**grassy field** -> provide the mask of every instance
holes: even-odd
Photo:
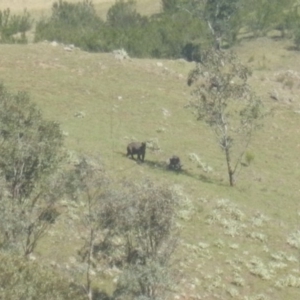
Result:
[[[100,156],[111,176],[117,178],[127,177],[133,180],[149,177],[156,181],[163,181],[181,188],[186,198],[180,214],[182,228],[181,243],[177,254],[180,259],[179,268],[183,279],[174,299],[191,299],[294,300],[300,298],[300,207],[299,203],[300,187],[300,177],[298,153],[300,146],[300,97],[300,54],[291,48],[291,42],[270,37],[253,40],[243,40],[235,49],[244,63],[252,67],[251,85],[261,97],[267,109],[274,109],[274,114],[266,119],[265,125],[254,137],[249,150],[255,157],[249,167],[242,167],[236,187],[229,187],[224,156],[218,147],[213,134],[204,124],[197,122],[191,112],[184,108],[190,98],[191,89],[186,85],[186,76],[194,64],[179,60],[134,59],[119,61],[111,54],[92,54],[76,49],[71,52],[65,51],[63,46],[45,43],[22,45],[0,45],[0,78],[12,91],[25,90],[29,92],[32,100],[38,104],[46,117],[60,122],[66,134],[66,146],[70,151]],[[79,207],[69,207],[69,213],[61,217],[37,250],[37,258],[55,262],[64,267],[71,266],[81,241],[77,233],[76,218],[72,217]],[[145,164],[137,164],[124,156],[127,143],[134,139],[157,141],[161,151],[147,151]],[[1,1],[0,10],[8,6],[17,11],[26,7],[36,13],[48,14],[52,1]],[[167,171],[159,166],[174,153],[181,157],[185,172],[177,174]],[[159,2],[141,1],[137,3],[141,12],[150,13],[159,9]],[[189,160],[189,153],[195,153],[214,170],[208,173]],[[112,1],[93,1],[98,9],[104,11]],[[81,114],[82,118],[74,117]]]

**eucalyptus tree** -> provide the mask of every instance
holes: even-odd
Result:
[[[234,186],[236,179],[236,172],[239,167],[244,154],[250,143],[252,137],[255,130],[261,127],[264,115],[262,101],[256,95],[251,87],[248,83],[248,79],[251,74],[250,69],[241,63],[233,52],[229,52],[222,50],[212,50],[202,53],[201,61],[189,75],[188,84],[195,86],[193,93],[194,97],[190,104],[197,116],[198,120],[204,121],[213,131],[221,148],[225,155],[230,186]]]

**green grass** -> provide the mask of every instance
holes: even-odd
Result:
[[[299,279],[299,250],[288,244],[287,238],[299,229],[299,187],[300,177],[298,153],[300,146],[299,137],[300,109],[297,82],[290,88],[285,89],[275,76],[276,72],[290,70],[300,72],[300,67],[295,62],[299,61],[300,53],[287,50],[288,42],[269,39],[259,39],[242,43],[235,48],[243,61],[253,67],[252,86],[261,97],[267,109],[275,108],[274,117],[267,117],[265,127],[255,134],[249,150],[255,157],[249,166],[242,167],[236,187],[229,187],[224,156],[218,147],[213,134],[204,124],[196,121],[191,112],[184,108],[190,97],[190,89],[186,84],[186,76],[194,64],[180,61],[140,59],[118,61],[110,54],[92,54],[77,50],[70,52],[64,51],[62,46],[53,47],[48,43],[21,45],[0,45],[0,79],[12,90],[27,90],[43,112],[46,117],[60,122],[63,129],[67,133],[66,146],[69,150],[101,157],[111,176],[115,178],[125,177],[134,180],[147,176],[154,180],[180,185],[190,201],[182,210],[182,225],[181,243],[177,253],[183,280],[180,285],[177,294],[193,300],[198,295],[205,299],[237,299],[250,300],[259,299],[290,300],[299,299],[300,288],[287,285],[297,285],[297,280],[287,276],[292,275]],[[37,249],[37,256],[61,265],[70,264],[70,257],[75,257],[81,241],[76,234],[81,229],[77,227],[77,221],[66,211]],[[141,141],[157,138],[161,147],[161,153],[147,151],[145,164],[137,164],[124,156],[127,143],[134,138]],[[173,154],[179,155],[184,166],[184,172],[178,174],[164,170],[160,165]],[[207,174],[188,159],[189,153],[195,153],[214,170]],[[281,96],[281,101],[274,101],[268,95],[275,88]],[[78,112],[85,112],[85,118],[73,117]],[[146,10],[154,9],[149,2],[145,2]],[[166,118],[163,113],[164,108],[171,114]],[[163,67],[157,66],[158,61],[162,63]],[[71,211],[76,214],[78,207]],[[163,127],[165,132],[157,132]],[[112,288],[107,284],[107,291]],[[139,4],[143,10],[142,0]]]

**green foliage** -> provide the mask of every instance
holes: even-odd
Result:
[[[140,57],[174,58],[187,57],[189,59],[196,59],[200,49],[211,43],[208,33],[202,20],[193,17],[185,11],[178,11],[173,14],[163,14],[150,18],[140,15],[136,10],[136,5],[135,1],[117,1],[108,11],[105,25],[96,14],[95,10],[91,2],[87,1],[75,4],[62,1],[54,4],[52,10],[52,16],[47,20],[43,20],[39,21],[36,27],[35,41],[45,40],[54,40],[65,43],[71,43],[85,50],[92,51],[111,51],[117,49],[124,48],[130,56]]]
[[[29,261],[21,257],[0,252],[0,299],[27,299],[36,300],[40,299],[57,300],[78,299],[76,300],[84,299],[80,292],[65,278],[58,273],[45,267],[41,263]]]
[[[218,48],[225,45],[230,46],[237,41],[237,35],[242,25],[241,11],[243,0],[236,0],[232,1],[228,0],[215,0],[211,1],[203,0],[198,1],[188,0],[177,0],[175,1],[167,0],[162,2],[165,13],[172,14],[179,12],[179,11],[188,13],[193,19],[198,20],[205,24],[206,30],[210,35],[210,39],[214,39],[215,47]],[[198,34],[198,41],[202,39],[202,35]]]
[[[153,56],[164,58],[175,58],[184,57],[190,60],[195,52],[200,48],[204,48],[211,43],[208,36],[205,26],[201,20],[193,18],[191,15],[183,11],[179,11],[178,13],[171,15],[167,14],[160,17],[153,22],[153,26],[158,35],[157,43],[152,51]],[[190,53],[187,48],[189,44],[197,45]],[[195,48],[199,46],[197,50]],[[198,37],[201,36],[201,39]]]
[[[82,259],[87,265],[85,289],[88,295],[92,295],[92,278],[89,273],[93,269],[97,270],[101,264],[101,270],[109,269],[114,266],[120,268],[121,274],[114,293],[114,298],[123,299],[132,299],[138,297],[145,297],[142,299],[160,299],[172,285],[171,269],[170,264],[172,255],[177,243],[177,227],[175,222],[176,212],[178,208],[178,196],[172,189],[165,186],[160,186],[148,181],[136,185],[129,182],[124,182],[117,187],[111,188],[102,167],[94,160],[82,158],[70,173],[68,184],[69,194],[78,201],[84,203],[83,210],[84,217],[82,219],[85,230],[85,242],[79,253]]]
[[[240,12],[242,0],[211,0],[206,2],[203,10],[204,16],[208,23],[216,40],[223,39],[227,41],[230,45],[234,43],[236,39],[238,33],[241,27],[241,19]]]
[[[33,251],[37,242],[46,231],[57,215],[51,214],[51,220],[46,216],[52,209],[60,195],[61,173],[59,173],[59,166],[63,159],[63,136],[58,124],[54,122],[43,119],[41,113],[34,104],[30,102],[28,94],[24,92],[9,93],[2,83],[0,89],[0,139],[1,143],[0,154],[1,187],[0,234],[0,247],[7,249],[12,248],[27,255]]]
[[[84,285],[84,289],[90,300],[93,299],[92,278],[90,271],[96,266],[95,253],[96,244],[99,240],[99,236],[103,236],[100,223],[99,216],[103,199],[107,197],[107,189],[109,181],[102,166],[98,160],[86,157],[80,157],[75,165],[67,172],[66,187],[66,194],[70,196],[73,201],[78,201],[83,202],[81,223],[82,227],[81,234],[84,239],[84,244],[81,250],[78,251],[81,258],[86,264],[87,268],[84,268],[86,281]],[[105,260],[101,263],[105,265]]]
[[[253,32],[254,36],[264,35],[273,29],[279,29],[284,37],[287,31],[294,31],[295,41],[297,45],[297,27],[299,17],[294,0],[272,2],[265,0],[256,0],[251,2],[243,0],[215,0],[211,1],[203,0],[199,1],[185,0],[162,0],[162,13],[149,18],[138,13],[136,9],[136,2],[132,0],[119,0],[108,10],[106,22],[102,21],[98,16],[91,1],[87,0],[76,3],[70,3],[60,0],[52,6],[52,16],[48,19],[39,21],[36,26],[35,41],[48,40],[54,40],[67,44],[73,44],[85,50],[96,52],[100,51],[109,52],[116,49],[124,48],[130,56],[137,57],[176,58],[184,57],[189,60],[199,61],[201,52],[214,44],[217,49],[221,47],[229,47],[236,43],[240,29],[244,27]]]
[[[264,36],[271,30],[278,28],[281,30],[285,30],[291,27],[292,16],[295,12],[294,4],[297,1],[293,0],[289,0],[285,1],[277,0],[272,1],[266,0],[256,0],[249,2],[250,1],[245,2],[243,10],[243,14],[245,17],[245,24],[253,33],[255,37],[260,36]]]
[[[181,0],[161,0],[162,8],[163,12],[166,13],[172,13],[177,12],[180,8],[180,4]]]
[[[136,8],[136,3],[134,0],[130,0],[126,2],[123,0],[119,0],[108,10],[106,20],[107,25],[114,28],[119,28],[125,30],[129,28],[142,26],[146,24],[147,24],[147,17],[144,17],[137,13]]]
[[[119,27],[118,25],[111,27],[106,27],[104,42],[106,51],[110,51],[114,49],[124,48],[130,56],[137,57],[177,58],[184,57],[189,54],[189,58],[194,57],[186,49],[186,45],[190,43],[201,44],[201,49],[207,47],[211,42],[205,29],[204,24],[200,20],[192,18],[188,13],[181,11],[173,15],[161,15],[151,18],[147,21],[141,21],[140,26],[127,26]],[[199,42],[199,33],[201,35],[201,39]]]
[[[300,17],[296,8],[289,16],[290,16],[289,22],[287,26],[288,26],[288,29],[291,29],[293,35],[294,41],[295,46],[297,50],[300,50]],[[285,29],[284,27],[283,29]]]
[[[255,156],[252,152],[248,151],[245,153],[245,160],[248,166],[249,165],[250,165],[254,159],[255,157]]]
[[[47,176],[55,171],[61,159],[61,154],[59,151],[63,144],[63,137],[59,125],[54,122],[44,120],[39,109],[31,102],[27,93],[21,91],[16,94],[10,94],[2,83],[0,86],[0,133],[1,147],[0,168],[6,180],[9,185],[9,189],[14,198],[23,201],[23,199],[30,197],[38,181],[42,181],[46,175]]]
[[[300,50],[300,28],[299,28],[295,30],[294,31],[294,43],[296,47],[297,50]]]
[[[112,193],[111,197],[104,200],[100,212],[99,219],[102,230],[109,233],[102,244],[102,255],[108,256],[121,268],[122,272],[114,295],[120,299],[127,299],[126,295],[131,299],[136,297],[140,297],[144,299],[161,299],[172,285],[173,281],[171,275],[171,258],[177,244],[177,232],[175,220],[176,212],[178,208],[178,198],[176,194],[172,189],[165,186],[160,186],[148,181],[138,184],[124,183],[120,190]]]
[[[244,154],[250,142],[254,130],[260,126],[263,115],[262,108],[262,103],[258,97],[253,92],[247,82],[251,72],[248,68],[241,64],[233,52],[217,51],[210,50],[204,53],[201,57],[201,61],[194,70],[190,73],[188,83],[192,85],[195,81],[198,84],[193,92],[195,99],[191,105],[196,111],[198,118],[208,124],[214,132],[221,148],[224,152],[228,169],[229,181],[231,186],[235,185],[235,180],[234,176]]]
[[[147,17],[143,16],[136,12],[136,5],[135,1],[126,1],[121,0],[116,2],[108,11],[107,15],[106,28],[104,39],[104,45],[103,50],[109,51],[117,49],[124,48],[130,56],[139,57],[145,57],[150,56],[152,43],[153,45],[156,40],[149,42],[151,34],[149,30],[149,21]]]
[[[32,21],[29,13],[25,10],[22,15],[12,15],[9,8],[0,12],[0,37],[1,35],[0,43],[26,43],[27,41],[26,35],[26,31],[30,30],[32,26]],[[18,37],[17,34],[21,34]]]
[[[296,31],[300,24],[300,17],[298,13],[298,9],[297,6],[291,5],[289,7],[284,9],[284,13],[283,13],[279,16],[278,17],[278,22],[275,28],[281,32],[281,37],[283,38],[288,37],[286,38],[290,38],[292,37],[294,32]]]
[[[52,15],[51,19],[55,20],[70,27],[74,26],[78,27],[92,24],[91,23],[91,19],[97,18],[95,12],[92,1],[86,0],[73,4],[63,0],[59,0],[59,2],[54,2],[52,9]],[[77,23],[80,22],[80,24]]]
[[[39,21],[36,26],[35,41],[47,40],[51,41],[54,40],[65,43],[73,44],[85,50],[94,51],[98,51],[102,49],[102,46],[100,30],[104,27],[104,22],[97,15],[95,9],[91,1],[86,0],[78,3],[70,3],[61,0],[53,4],[52,11],[52,16],[48,19]]]

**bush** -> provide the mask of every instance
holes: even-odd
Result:
[[[244,23],[248,28],[249,30],[253,32],[254,37],[263,36],[267,35],[267,33],[276,28],[282,31],[283,36],[284,34],[284,30],[289,29],[294,21],[294,16],[298,15],[297,9],[294,8],[295,0],[288,0],[284,1],[278,0],[269,1],[256,0],[249,2],[245,2],[243,10],[243,15]]]
[[[104,22],[97,15],[92,2],[87,0],[79,3],[69,3],[61,0],[53,4],[52,11],[52,16],[47,20],[42,20],[38,22],[36,28],[35,41],[47,40],[52,41],[54,40],[68,44],[73,44],[85,50],[92,51],[99,51],[102,49],[101,38],[101,30],[104,26]]]
[[[149,57],[152,49],[152,44],[156,42],[156,37],[152,35],[150,22],[147,16],[142,16],[136,12],[136,5],[135,1],[130,1],[124,2],[123,0],[119,0],[110,8],[107,14],[106,28],[104,40],[104,49],[107,51],[111,51],[117,49],[124,48],[129,55],[135,57]]]
[[[201,60],[201,44],[196,42],[189,42],[183,47],[182,52],[184,58],[189,61],[193,61],[200,62]]]
[[[104,256],[109,257],[111,262],[117,265],[123,271],[120,275],[114,295],[118,299],[163,299],[168,290],[173,286],[174,282],[171,273],[171,266],[172,256],[177,244],[178,235],[178,231],[176,223],[176,212],[178,208],[179,200],[178,195],[171,188],[161,185],[157,185],[149,181],[145,181],[140,184],[133,184],[125,182],[119,191],[115,190],[109,198],[102,200],[101,210],[99,212],[99,218],[101,229],[108,233],[102,243],[98,248]]]
[[[141,16],[136,10],[136,3],[134,0],[130,0],[126,2],[122,0],[118,0],[108,11],[106,19],[107,20],[106,22],[108,26],[118,28],[125,30],[128,28],[143,26],[147,24],[148,18],[146,17]]]
[[[201,20],[193,18],[187,13],[182,11],[175,14],[163,14],[155,16],[149,19],[140,16],[133,13],[132,3],[118,2],[118,6],[110,12],[103,42],[103,49],[110,51],[114,49],[124,48],[131,57],[179,58],[183,57],[187,59],[187,55],[192,60],[197,56],[195,53],[200,51],[200,46],[204,48],[211,43],[207,33],[206,28]],[[117,12],[117,8],[120,9],[124,5],[130,5],[131,18],[120,17],[120,20],[115,16],[122,12]],[[187,44],[195,43],[195,48],[192,54],[188,53]],[[127,17],[129,8],[125,9]],[[201,41],[199,38],[201,35]]]
[[[26,31],[30,30],[32,26],[32,21],[29,13],[25,10],[22,15],[18,16],[19,15],[11,15],[10,10],[11,9],[5,9],[7,10],[0,11],[0,31],[1,37],[0,42],[3,43],[26,43],[27,41],[26,35]],[[18,37],[17,34],[21,34]]]
[[[294,43],[297,50],[300,50],[300,28],[299,28],[295,30],[294,33]]]
[[[179,202],[179,195],[174,189],[147,181],[137,184],[126,182],[112,187],[102,167],[94,160],[83,158],[70,173],[68,184],[68,190],[72,200],[83,202],[82,211],[83,215],[82,220],[85,230],[82,234],[85,241],[78,253],[85,264],[86,278],[85,289],[88,295],[92,295],[92,284],[96,277],[90,277],[91,271],[99,272],[100,268],[104,273],[108,270],[119,268],[119,278],[114,292],[113,299],[161,299],[173,285],[173,280],[171,263],[173,253],[176,247],[178,238],[178,228],[176,224],[176,219]]]
[[[159,14],[150,18],[140,15],[136,10],[136,3],[132,0],[126,2],[122,0],[118,0],[108,11],[106,24],[97,16],[94,8],[89,0],[75,4],[62,1],[57,2],[53,6],[51,19],[39,21],[36,28],[35,41],[46,40],[54,40],[64,43],[71,43],[87,51],[100,51],[109,52],[113,50],[123,48],[132,57],[178,58],[188,56],[189,60],[197,59],[197,52],[211,42],[208,36],[207,27],[200,18],[195,18],[185,11],[179,11],[172,13],[165,13]]]
[[[198,51],[202,47],[204,48],[211,43],[205,25],[200,19],[194,18],[186,12],[182,11],[177,13],[170,15],[165,14],[155,20],[153,26],[155,26],[159,36],[159,41],[153,51],[153,56],[157,57],[166,58],[179,58],[183,57],[192,60],[192,54],[188,53],[187,48],[191,45],[196,45]],[[195,54],[195,48],[194,51]]]
[[[44,120],[38,108],[31,102],[27,93],[23,92],[12,94],[5,89],[4,84],[0,84],[0,140],[1,144],[0,153],[0,197],[1,201],[0,220],[0,248],[9,250],[22,251],[24,255],[30,254],[34,249],[38,241],[54,221],[57,216],[54,212],[55,202],[61,197],[61,177],[60,166],[64,158],[63,145],[63,136],[59,126],[56,122]]]
[[[180,0],[161,0],[162,8],[163,12],[166,13],[173,13],[178,11],[179,9]]]
[[[41,299],[54,300],[79,300],[84,299],[78,289],[71,285],[66,278],[62,277],[59,273],[49,269],[36,262],[25,260],[24,258],[10,254],[2,253],[0,251],[0,299],[26,299],[37,300]]]
[[[252,160],[253,162],[255,157],[254,153],[253,153],[249,151],[248,150],[245,154],[245,160],[248,166],[249,165],[252,163]]]

